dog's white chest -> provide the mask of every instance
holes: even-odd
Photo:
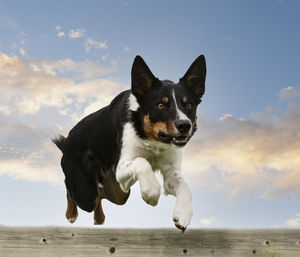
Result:
[[[126,123],[124,126],[121,152],[120,161],[129,160],[133,160],[139,157],[144,158],[149,161],[153,169],[160,169],[167,163],[174,160],[174,158],[180,150],[173,146],[159,142],[154,141],[144,140],[137,136],[132,124]]]

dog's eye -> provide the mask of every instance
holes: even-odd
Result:
[[[189,103],[188,103],[185,105],[186,109],[191,109],[192,107],[193,106]]]
[[[157,108],[160,110],[162,110],[165,106],[166,105],[162,103],[158,103],[160,104],[157,104]]]

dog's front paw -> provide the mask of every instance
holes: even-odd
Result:
[[[174,211],[173,217],[173,221],[174,221],[176,227],[182,230],[182,232],[184,232],[189,224],[193,213],[191,207],[176,207]]]
[[[130,188],[134,183],[135,181],[132,171],[123,167],[121,168],[119,168],[116,173],[116,179],[119,184],[122,191],[126,193],[128,193]],[[128,167],[132,164],[128,163]]]
[[[150,205],[155,206],[157,205],[160,195],[161,191],[161,187],[157,180],[156,179],[154,175],[153,178],[148,180],[149,179],[144,179],[140,180],[140,187],[143,200]]]

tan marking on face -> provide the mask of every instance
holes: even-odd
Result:
[[[175,130],[176,130],[175,121],[170,121],[168,124],[168,131],[170,131],[170,134],[174,134]]]
[[[160,100],[164,103],[167,104],[169,101],[168,97],[164,97]]]
[[[184,102],[182,103],[187,103],[188,102],[188,98],[187,97],[183,97],[182,101]]]
[[[148,114],[144,116],[144,129],[146,136],[149,140],[155,140],[159,141],[159,137],[158,136],[159,132],[162,132],[168,135],[172,135],[175,127],[175,124],[173,120],[174,125],[168,124],[168,122],[160,122],[152,123],[150,120],[149,114]]]

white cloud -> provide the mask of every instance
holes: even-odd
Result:
[[[58,37],[62,37],[66,35],[65,34],[62,30],[61,32],[61,26],[59,25],[57,25],[55,29],[58,33],[57,34]]]
[[[37,113],[40,109],[41,105],[41,102],[40,101],[36,99],[32,99],[31,101],[27,101],[29,100],[26,96],[25,98],[21,97],[21,100],[17,101],[15,104],[15,106],[21,113],[26,114],[33,114]],[[51,103],[50,105],[46,105],[48,106],[52,106]],[[54,105],[55,107],[55,104]]]
[[[39,131],[34,127],[22,124],[8,124],[0,123],[0,140],[1,144],[0,149],[0,175],[6,175],[18,179],[28,180],[34,182],[41,181],[56,184],[62,183],[62,173],[55,163],[59,163],[59,152],[50,141],[50,139],[45,132]]]
[[[291,86],[284,88],[280,91],[279,96],[280,99],[283,100],[288,100],[292,98],[295,98],[300,97],[300,90],[299,88],[295,88]]]
[[[57,33],[58,38],[59,37],[61,37],[65,36],[65,33],[61,31]]]
[[[115,96],[111,94],[104,94],[102,95],[97,97],[97,99],[91,103],[86,106],[82,114],[77,115],[73,115],[73,116],[72,120],[75,122],[82,119],[84,117],[106,106],[112,101]]]
[[[97,49],[107,49],[108,47],[106,43],[107,42],[102,42],[91,39],[92,38],[87,37],[85,41],[85,49],[87,52],[91,50],[90,49],[94,48]]]
[[[259,113],[253,114],[248,118],[240,119],[230,114],[225,115],[217,121],[209,121],[206,117],[198,120],[198,130],[189,144],[184,150],[183,165],[183,171],[192,178],[193,181],[199,181],[207,185],[213,182],[217,189],[226,190],[230,199],[237,197],[247,191],[264,192],[258,196],[266,198],[277,197],[287,193],[300,193],[300,135],[299,131],[300,123],[300,95],[297,97],[298,88],[291,88],[287,90],[294,97],[287,97],[287,108],[283,112],[279,107],[269,108]]]
[[[200,224],[207,226],[209,226],[214,224],[218,221],[217,220],[215,217],[212,217],[208,218],[204,218],[200,219]]]
[[[300,225],[300,213],[296,215],[296,217],[288,219],[284,224],[290,227],[299,227]]]
[[[218,119],[221,121],[228,119],[233,118],[233,115],[231,114],[226,114]]]
[[[35,60],[29,61],[29,65],[30,65],[33,71],[43,71],[49,74],[54,76],[58,73],[64,74],[65,73],[72,73],[73,77],[80,79],[93,79],[109,73],[115,71],[116,68],[102,65],[100,63],[88,60],[80,62],[76,62],[71,59],[63,59],[61,60]]]
[[[4,105],[0,105],[0,113],[1,113],[7,116],[8,115],[11,113],[11,108],[10,110],[9,106]]]
[[[63,180],[63,174],[58,169],[58,165],[53,164],[51,165],[40,165],[27,160],[17,159],[7,159],[5,160],[0,160],[0,175],[6,175],[11,177],[15,179],[19,179],[26,180],[34,182],[47,182],[53,184],[62,184]]]
[[[69,36],[71,39],[75,39],[83,37],[85,32],[85,29],[77,29],[75,30],[73,29],[69,31]]]
[[[16,57],[10,57],[4,54],[0,54],[0,82],[3,92],[0,96],[1,103],[5,104],[10,108],[14,107],[22,113],[34,114],[39,111],[41,107],[55,107],[60,109],[64,109],[72,103],[76,102],[83,103],[90,99],[90,101],[102,95],[113,94],[119,86],[119,84],[111,80],[96,78],[115,69],[106,67],[91,61],[87,61],[76,63],[69,59],[57,61],[45,60],[27,60]],[[91,79],[78,83],[71,79],[64,77],[58,77],[57,74],[71,73],[78,74],[82,73],[82,78],[89,78]]]

